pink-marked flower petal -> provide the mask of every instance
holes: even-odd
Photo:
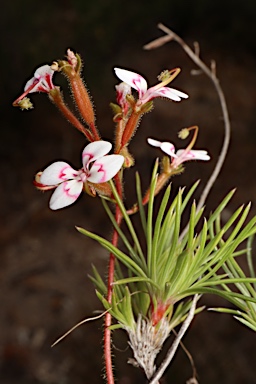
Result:
[[[210,156],[208,155],[207,151],[203,150],[192,150],[188,151],[184,150],[178,150],[176,154],[178,158],[182,159],[182,162],[192,160],[201,160],[206,161],[210,160]]]
[[[149,144],[155,147],[159,147],[160,149],[169,155],[173,157],[176,157],[175,152],[175,147],[172,143],[166,142],[162,142],[149,138],[147,140]]]
[[[109,155],[99,159],[95,161],[90,170],[89,175],[87,180],[94,183],[102,183],[108,181],[115,176],[122,166],[124,161],[124,157],[121,155],[116,155],[112,154],[114,155]]]
[[[137,90],[139,93],[139,98],[140,98],[146,93],[147,89],[147,81],[140,75],[134,72],[118,68],[114,68],[115,73],[118,78],[129,85],[133,88]]]
[[[149,88],[148,90],[142,99],[143,103],[147,102],[157,97],[164,97],[170,99],[174,101],[181,101],[182,98],[188,98],[188,95],[182,92],[172,88],[166,87],[157,88],[157,86],[155,87]]]
[[[177,155],[175,153],[175,147],[172,143],[168,142],[162,142],[160,147],[162,151],[169,155],[169,156],[173,157],[177,157]]]
[[[63,208],[72,204],[76,201],[81,193],[83,188],[83,184],[82,181],[70,180],[71,181],[66,181],[60,184],[56,189],[52,195],[50,200],[49,205],[52,210],[57,210]]]
[[[118,85],[115,86],[117,93],[117,101],[118,103],[124,111],[125,113],[127,112],[129,108],[129,104],[127,101],[126,97],[127,95],[131,95],[131,87],[127,83],[123,82]]]
[[[74,179],[78,174],[78,171],[74,170],[68,163],[61,161],[57,161],[59,162],[55,162],[46,168],[42,173],[40,179],[40,183],[41,183],[45,185],[56,185],[64,181],[66,181],[70,179]]]
[[[52,88],[53,90],[54,86],[52,82],[52,77],[54,73],[54,72],[49,65],[43,65],[36,70],[34,74],[34,77],[27,82],[24,89],[25,91],[32,87],[29,93],[38,92],[49,92]],[[31,86],[34,84],[34,87]]]
[[[149,144],[153,146],[158,147],[160,148],[161,146],[161,142],[151,138],[148,138],[147,140]]]
[[[99,140],[101,141],[95,141],[87,145],[84,149],[82,155],[82,161],[84,169],[86,170],[90,162],[98,159],[102,157],[108,153],[111,149],[112,148],[112,144],[106,141]]]

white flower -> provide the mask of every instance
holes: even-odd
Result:
[[[48,93],[50,90],[55,88],[55,87],[52,82],[52,78],[54,73],[53,69],[48,65],[43,65],[36,70],[33,77],[27,82],[25,86],[24,91],[30,93],[39,92],[43,92]]]
[[[33,77],[29,80],[27,82],[24,88],[24,90],[23,94],[16,99],[13,103],[14,106],[21,106],[22,109],[28,109],[32,108],[32,104],[30,102],[29,108],[28,106],[24,106],[24,100],[26,104],[26,97],[29,93],[40,92],[49,93],[52,89],[56,88],[52,81],[53,73],[54,75],[54,70],[48,65],[44,65],[36,69]]]
[[[120,155],[105,155],[112,149],[112,144],[105,141],[96,141],[87,145],[82,152],[82,169],[78,170],[73,169],[68,163],[61,161],[55,162],[46,168],[39,177],[39,182],[36,183],[40,189],[47,189],[56,188],[50,199],[49,205],[52,210],[56,210],[73,204],[77,200],[83,189],[84,183],[88,181],[95,184],[107,182],[116,175],[121,168],[124,161],[124,157]]]
[[[139,101],[140,105],[144,104],[153,99],[159,97],[163,97],[168,98],[175,101],[181,101],[182,98],[188,98],[188,95],[182,92],[172,88],[164,86],[169,83],[172,79],[163,81],[156,85],[148,89],[147,81],[140,75],[136,73],[126,70],[118,68],[114,68],[117,77],[122,81],[126,83],[131,87],[138,91],[139,97]]]
[[[172,143],[168,142],[162,142],[149,138],[147,139],[148,143],[153,146],[158,147],[172,158],[172,163],[171,163],[173,168],[177,168],[178,166],[184,162],[192,160],[201,160],[206,161],[210,160],[210,157],[207,152],[208,151],[202,150],[182,149],[181,149],[176,152],[175,151],[175,147]]]

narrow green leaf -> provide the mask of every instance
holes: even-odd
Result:
[[[145,210],[143,204],[143,200],[142,196],[141,185],[140,176],[138,172],[136,174],[136,189],[138,204],[139,208],[140,218],[141,222],[145,237],[146,237],[146,228],[147,226],[146,221],[146,217]]]
[[[145,259],[143,256],[141,259],[141,255],[136,253],[136,252],[133,247],[130,243],[122,230],[115,220],[115,218],[106,202],[102,199],[102,203],[106,212],[108,215],[114,227],[125,246],[127,250],[135,262],[144,270],[148,269],[147,268],[146,264]]]
[[[171,187],[170,188],[170,184],[166,189],[165,193],[161,202],[161,204],[157,215],[155,224],[154,231],[152,246],[152,278],[154,281],[159,277],[156,272],[157,270],[157,261],[160,259],[159,254],[159,239],[161,231],[161,227],[163,219],[167,205],[169,199]]]
[[[149,278],[139,277],[127,277],[129,278],[125,278],[115,281],[113,285],[119,285],[128,284],[136,282],[144,282],[149,283],[158,288],[158,285]]]
[[[135,245],[137,251],[142,261],[143,257],[143,254],[140,243],[135,230],[132,223],[130,218],[127,213],[125,208],[119,196],[115,187],[114,183],[110,180],[109,183],[111,187],[113,194],[120,209],[122,213],[124,221],[125,221]]]
[[[246,326],[256,332],[256,323],[252,323],[247,320],[244,319],[240,317],[234,316],[235,319],[239,321]]]
[[[146,238],[147,246],[147,260],[149,272],[149,276],[152,276],[152,247],[153,219],[154,196],[157,180],[157,174],[154,178],[152,177],[150,188],[150,193],[148,205],[147,224],[147,234]]]
[[[136,262],[135,262],[128,256],[117,248],[111,243],[105,239],[100,236],[97,235],[82,228],[78,227],[76,227],[79,232],[95,240],[100,243],[103,247],[114,254],[123,264],[127,266],[127,268],[131,269],[135,275],[146,277],[147,277],[144,271],[138,266]]]

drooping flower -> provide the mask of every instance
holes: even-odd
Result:
[[[52,79],[54,72],[54,70],[48,65],[43,65],[36,70],[33,77],[26,83],[24,90],[30,92],[28,93],[39,92],[43,92],[48,93],[50,90],[55,88],[54,83],[53,85]]]
[[[61,161],[55,162],[46,168],[36,179],[35,185],[40,189],[44,190],[56,188],[50,199],[49,205],[52,210],[56,210],[73,204],[77,200],[83,189],[84,185],[87,181],[95,184],[104,183],[114,177],[121,168],[124,161],[124,157],[120,155],[105,155],[112,149],[112,144],[105,141],[96,141],[87,145],[82,152],[82,161],[83,167],[79,170],[73,169],[68,163]]]
[[[48,65],[44,65],[36,69],[33,77],[29,80],[27,82],[24,88],[24,93],[17,99],[13,102],[13,105],[16,106],[30,93],[40,92],[49,93],[52,89],[56,88],[52,81],[53,73],[54,75],[54,70]]]
[[[185,149],[181,149],[176,152],[175,151],[175,147],[172,143],[168,142],[162,142],[149,138],[148,139],[148,143],[153,146],[159,148],[164,152],[169,155],[172,159],[172,160],[171,164],[173,168],[176,168],[181,164],[187,161],[196,160],[201,160],[206,161],[210,160],[210,156],[208,155],[207,151],[203,150],[193,150],[189,148],[189,147]]]
[[[121,80],[126,83],[137,91],[139,95],[139,99],[137,103],[142,105],[157,97],[164,97],[170,99],[174,101],[181,101],[182,98],[188,98],[188,95],[182,92],[175,89],[171,88],[165,86],[172,80],[172,76],[167,75],[165,79],[158,84],[150,88],[148,88],[147,82],[144,77],[134,72],[123,69],[118,68],[114,68],[117,77]]]

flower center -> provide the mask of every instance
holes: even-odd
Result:
[[[80,179],[83,183],[85,183],[88,177],[88,176],[85,171],[86,170],[83,169],[79,170],[77,175],[76,178],[79,182]]]

